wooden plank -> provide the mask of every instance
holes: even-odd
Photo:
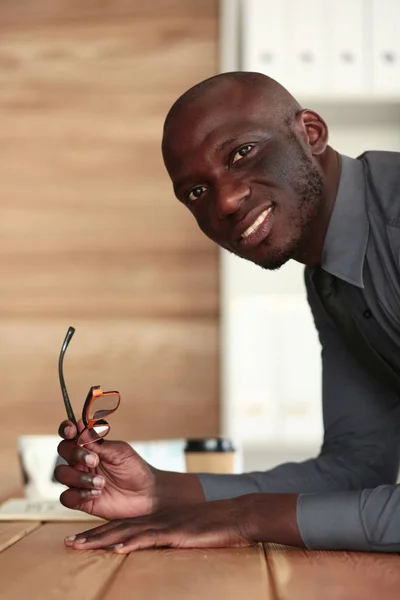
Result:
[[[125,558],[108,551],[76,551],[65,547],[63,541],[65,536],[72,533],[71,524],[52,524],[45,524],[30,535],[0,554],[0,573],[2,574],[0,592],[0,600],[19,600],[26,598],[33,600],[78,600],[97,600],[111,578],[116,572]]]
[[[276,547],[270,546],[266,552],[267,562],[279,600],[308,600],[316,598],[327,600],[376,600],[380,598],[398,598],[400,587],[400,556],[396,555],[349,552],[342,552],[306,551],[298,549],[289,549],[282,546]]]
[[[274,600],[269,580],[262,547],[238,549],[169,549],[141,551],[131,553],[105,595],[103,600],[141,600],[146,597],[155,600],[195,600],[207,598],[211,600],[227,599],[232,600],[243,600],[247,598],[254,600]]]
[[[4,551],[5,549],[14,544],[33,531],[38,528],[42,524],[38,521],[34,521],[30,522],[0,522],[0,552]]]

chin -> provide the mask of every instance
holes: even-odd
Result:
[[[287,249],[272,249],[270,248],[268,252],[263,252],[264,256],[261,256],[247,259],[257,265],[266,270],[277,270],[287,263],[287,262],[293,258],[293,254],[294,252],[293,248]]]
[[[259,266],[265,270],[275,271],[278,270],[288,262],[289,261],[285,261],[283,262],[271,262],[260,264]]]
[[[256,265],[266,270],[277,270],[283,266],[292,257],[284,258],[262,258],[264,259],[249,257],[245,257],[240,255],[236,255],[243,259]]]
[[[264,269],[269,270],[276,270],[282,267],[289,261],[295,258],[301,242],[301,237],[293,230],[290,232],[283,236],[279,236],[281,244],[275,244],[275,239],[279,237],[277,236],[273,239],[266,240],[264,247],[261,246],[257,264]]]

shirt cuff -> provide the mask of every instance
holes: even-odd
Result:
[[[246,474],[241,475],[235,474],[218,474],[198,473],[197,475],[200,481],[206,500],[209,501],[227,499],[253,493],[259,493],[260,491],[259,487],[252,477]]]
[[[371,551],[366,537],[360,515],[361,490],[343,492],[304,494],[299,495],[297,503],[297,522],[303,542],[308,549],[321,550],[340,550]]]

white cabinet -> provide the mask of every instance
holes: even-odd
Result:
[[[372,39],[372,68],[373,90],[374,94],[380,96],[400,96],[400,0],[370,0],[372,4],[372,30],[373,34]]]
[[[284,2],[273,2],[262,0],[248,0],[243,8],[241,23],[242,38],[242,55],[243,69],[247,71],[253,71],[267,73],[273,78],[283,83],[286,72],[286,61],[284,55],[284,51],[286,34],[285,27],[286,7]]]
[[[248,446],[279,441],[288,446],[295,440],[299,443],[318,443],[322,436],[321,377],[320,346],[310,310],[302,288],[299,293],[291,294],[266,293],[249,296],[244,294],[229,299],[225,306],[225,316],[229,329],[224,357],[226,371],[225,390],[229,397],[229,409],[225,413],[224,426],[230,436]],[[259,270],[265,284],[275,276]],[[236,263],[234,256],[224,257]]]
[[[400,0],[241,0],[240,36],[242,45],[240,66],[244,70],[262,72],[276,79],[300,98],[337,99],[373,99],[400,98]]]
[[[286,17],[285,21],[286,25],[285,38],[286,42],[284,50],[287,69],[287,76],[285,84],[293,94],[294,89],[298,95],[307,96],[319,94],[323,87],[324,79],[325,56],[324,7],[324,1],[318,0],[284,0],[281,4],[285,7]]]
[[[330,2],[323,0],[322,4],[327,4],[324,11],[327,33],[325,38],[326,50],[326,61],[324,70],[325,78],[325,89],[327,93],[339,96],[359,96],[364,93],[371,93],[371,79],[368,75],[368,26],[365,0],[337,0]]]

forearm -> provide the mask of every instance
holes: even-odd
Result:
[[[390,461],[380,463],[377,459],[378,452],[361,452],[357,452],[357,448],[351,448],[341,454],[327,453],[301,463],[286,463],[268,471],[233,475],[198,474],[207,500],[226,499],[246,494],[263,493],[293,494],[361,489],[369,487],[375,487],[382,483],[393,483],[393,479],[388,479],[392,475],[387,473],[387,465]]]
[[[303,503],[303,498],[308,494],[319,494],[324,495],[338,492],[373,489],[383,484],[394,484],[398,470],[397,447],[388,446],[391,452],[378,440],[372,438],[366,446],[354,443],[341,453],[326,452],[316,458],[300,463],[287,463],[265,472],[229,475],[178,473],[163,471],[156,471],[157,490],[155,496],[158,499],[154,511],[208,501],[235,498],[240,496],[277,495],[284,497],[301,494],[299,505]]]
[[[156,489],[155,496],[158,499],[155,511],[177,507],[186,505],[195,504],[205,501],[205,495],[199,479],[196,474],[171,472],[159,470],[155,470]]]
[[[293,494],[251,494],[236,499],[236,501],[242,504],[243,518],[249,531],[249,537],[255,542],[274,543],[291,546],[304,547],[303,541],[301,537],[297,522],[297,495]]]

